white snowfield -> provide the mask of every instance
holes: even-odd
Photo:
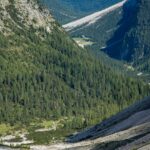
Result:
[[[105,9],[94,13],[85,17],[74,21],[67,24],[63,25],[63,28],[67,31],[73,30],[74,28],[79,27],[83,25],[87,24],[87,26],[92,24],[94,23],[107,14],[117,9],[118,8],[122,7],[128,0],[123,0],[123,1],[116,4]]]

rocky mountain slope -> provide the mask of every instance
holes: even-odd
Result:
[[[150,97],[148,97],[143,100],[140,101],[126,109],[116,115],[115,115],[95,126],[80,133],[72,137],[70,140],[72,142],[90,139],[95,139],[99,137],[102,137],[110,135],[121,131],[126,130],[133,127],[139,126],[142,124],[149,123],[150,126],[150,118],[149,114],[150,108]]]
[[[141,149],[141,150],[149,147],[150,135],[150,118],[149,114],[150,110],[150,97],[148,97],[141,101],[140,101],[114,116],[91,128],[84,131],[72,137],[70,140],[72,142],[84,140],[86,140],[88,143],[91,139],[91,145],[93,142],[95,146],[90,149],[92,149],[96,150],[96,149],[100,150],[103,149],[108,150],[115,149],[120,150]]]
[[[123,6],[127,1],[128,0],[124,0],[122,1],[117,3],[109,7],[97,12],[90,15],[74,21],[64,25],[63,26],[67,32],[68,31],[73,30],[79,27],[81,28],[82,26],[84,29],[84,26],[87,27],[91,25],[92,24],[93,24],[98,21],[98,20],[106,15],[111,12]]]
[[[48,148],[49,150],[53,149],[60,150],[66,149],[75,150],[128,150],[134,149],[139,150],[148,150],[150,147],[150,116],[149,117],[150,109],[150,97],[145,98],[145,99],[138,102],[114,116],[111,117],[93,127],[75,135],[69,139],[69,143],[65,143],[49,146],[44,148]],[[36,149],[34,146],[31,148]]]
[[[29,29],[31,26],[36,29],[40,28],[44,28],[46,31],[50,33],[51,31],[51,25],[54,20],[48,11],[40,11],[40,6],[38,6],[38,4],[33,1],[28,1],[30,2],[24,1],[19,1],[11,0],[13,1],[6,0],[4,1],[0,1],[0,10],[1,16],[0,32],[5,34],[9,33],[8,34],[15,32],[14,33],[16,32],[12,30],[10,24],[12,24],[17,27],[15,28],[23,29],[23,26],[25,29],[25,27]]]
[[[39,0],[40,2],[50,9],[52,13],[56,19],[59,23],[64,24],[69,22],[80,18],[94,12],[99,11],[108,7],[121,1],[123,0],[108,0],[110,1],[102,0],[101,1],[97,0],[93,1],[93,0],[59,0]]]

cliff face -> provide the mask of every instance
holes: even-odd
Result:
[[[125,60],[131,63],[140,70],[149,72],[150,70],[150,62],[149,57],[150,59],[150,52],[149,54],[150,48],[149,36],[150,34],[150,14],[149,16],[150,2],[147,0],[136,0],[135,3],[130,3],[133,1],[129,1],[129,5],[125,6],[124,9],[124,15],[122,21],[124,22],[120,28],[118,28],[112,37],[108,42],[108,44],[120,38],[121,38],[120,42],[110,47],[105,50],[110,56],[121,60]]]
[[[0,3],[0,12],[1,14],[0,31],[5,32],[10,31],[10,29],[13,33],[13,30],[11,30],[11,25],[9,24],[13,24],[16,28],[21,28],[26,27],[30,28],[32,26],[36,28],[43,28],[47,29],[48,32],[50,32],[52,26],[51,25],[52,22],[54,22],[54,20],[48,11],[45,10],[41,11],[42,8],[34,1],[24,0],[7,0],[3,1],[1,0]]]
[[[149,110],[150,112],[150,97],[149,97],[142,100],[124,110],[116,115],[115,115],[95,126],[78,134],[72,137],[71,141],[80,141],[84,139],[95,139],[99,137],[103,137],[106,136],[122,131],[136,126],[141,125],[145,123],[150,123]]]
[[[122,47],[123,49],[128,51],[129,53],[130,58],[129,60],[134,63],[135,66],[144,71],[150,71],[150,59],[149,61],[150,55],[150,44],[149,40],[150,36],[150,16],[149,12],[150,8],[150,1],[148,0],[137,0],[137,10],[135,18],[136,18],[135,22],[131,29],[127,32],[124,38],[123,47]]]

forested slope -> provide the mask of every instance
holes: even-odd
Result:
[[[136,0],[128,0],[130,1],[126,1],[122,7],[117,8],[96,20],[94,23],[88,24],[81,26],[78,27],[71,30],[70,33],[73,37],[82,37],[83,35],[86,37],[90,38],[90,39],[93,43],[94,44],[89,47],[93,50],[102,50],[112,57],[115,58],[121,59],[121,54],[124,52],[121,48],[120,50],[120,46],[123,41],[123,39],[125,35],[133,25],[135,21],[136,9]]]
[[[150,36],[150,16],[149,12],[150,8],[150,1],[148,0],[137,0],[137,13],[135,17],[136,19],[135,24],[133,24],[133,27],[126,33],[123,44],[122,48],[127,51],[129,56],[128,60],[132,62],[133,61],[135,66],[136,66],[143,71],[150,71],[150,40],[149,42]]]
[[[124,30],[122,38],[120,42],[113,46],[105,50],[111,57],[114,57],[123,60],[125,60],[133,64],[133,66],[137,67],[139,70],[149,72],[150,70],[150,60],[149,62],[150,54],[150,44],[149,40],[150,30],[150,17],[149,13],[150,5],[150,1],[148,0],[136,0],[136,5],[135,3],[134,9],[129,9],[129,11],[124,11],[124,14],[122,20],[124,20],[124,24],[123,25],[125,30]],[[123,28],[121,27],[114,33],[114,37],[113,35],[108,42],[108,44],[117,39],[122,35]],[[124,8],[125,10],[127,9],[125,8]]]
[[[86,50],[78,47],[54,20],[48,11],[44,10],[32,1],[25,0],[25,1],[8,0],[4,1],[0,1],[0,49],[0,122],[8,122],[12,124],[18,122],[27,123],[36,118],[41,118],[45,119],[58,118],[62,116],[76,116],[74,122],[69,126],[77,128],[93,124],[110,116],[138,99],[150,94],[150,86],[141,81],[138,81],[115,72],[109,67],[105,65],[98,59],[93,56]]]

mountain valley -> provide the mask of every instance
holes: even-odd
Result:
[[[145,39],[149,39],[148,34],[149,30],[148,21],[150,17],[148,11],[147,12],[144,10],[149,10],[149,2],[147,1],[140,2],[140,0],[130,0],[124,1],[119,2],[113,6],[110,12],[111,7],[106,8],[107,13],[103,14],[103,10],[92,14],[83,18],[74,21],[62,26],[70,33],[72,37],[77,38],[84,38],[85,37],[90,39],[93,44],[88,46],[91,50],[102,51],[106,53],[110,57],[118,60],[130,65],[140,72],[147,74],[149,74],[149,56],[148,48],[149,42]],[[143,13],[147,13],[143,24],[141,23],[142,21],[140,17]],[[132,37],[132,42],[130,43]],[[143,45],[140,43],[145,43]],[[141,7],[139,6],[144,5]],[[138,18],[138,20],[135,19]],[[135,44],[132,43],[135,42]]]
[[[129,0],[129,2],[123,1],[102,0],[101,2],[88,0],[83,1],[61,0],[0,0],[0,145],[0,149],[12,149],[16,148],[37,150],[41,149],[45,150],[56,149],[84,150],[91,149],[96,150],[129,149],[131,148],[141,150],[149,146],[150,136],[149,137],[150,127],[149,119],[150,100],[148,96],[150,95],[149,72],[149,15],[146,8],[149,8],[148,0],[141,1]],[[94,13],[96,21],[87,26],[83,24],[79,27],[70,30],[69,34],[60,24],[79,19],[91,14]],[[126,9],[127,13],[123,14]],[[63,12],[63,15],[58,12]],[[68,15],[75,17],[68,17]],[[124,19],[121,17],[125,15]]]

